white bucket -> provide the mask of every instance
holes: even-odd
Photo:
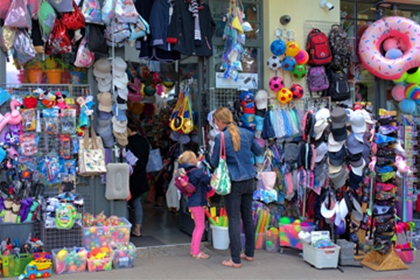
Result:
[[[219,250],[225,250],[229,248],[229,244],[230,242],[229,238],[228,227],[223,227],[211,225],[212,231],[212,236],[213,248]]]

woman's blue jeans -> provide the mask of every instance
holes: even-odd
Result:
[[[143,216],[143,210],[141,200],[141,196],[137,197],[132,200],[132,204],[134,208],[135,219],[135,223],[140,225],[142,224]]]
[[[256,179],[249,179],[249,180],[238,182],[232,182],[231,189],[231,193],[225,196],[224,199],[225,206],[228,217],[231,259],[235,263],[241,263],[240,255],[241,251],[241,243],[240,220],[242,218],[245,237],[245,255],[249,257],[253,257],[255,248],[255,228],[253,220],[252,209],[253,194],[255,187]]]

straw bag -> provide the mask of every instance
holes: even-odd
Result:
[[[210,184],[217,194],[221,195],[225,195],[230,194],[231,190],[231,182],[227,165],[226,160],[226,150],[225,145],[224,132],[220,133],[220,138],[219,163],[214,172],[212,176]]]
[[[84,137],[81,139],[79,139],[79,175],[84,176],[93,176],[102,174],[107,172],[105,160],[105,153],[103,145],[101,138],[96,136],[92,126],[90,126],[91,137],[89,137],[89,130],[86,131]]]

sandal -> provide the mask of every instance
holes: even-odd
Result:
[[[197,255],[192,254],[192,257],[196,259],[207,259],[211,257],[207,254],[203,252],[201,252]]]
[[[246,260],[250,262],[254,261],[254,258],[253,257],[249,257],[247,256],[243,253],[241,255],[240,253],[240,258],[244,260]]]
[[[241,268],[242,264],[240,262],[239,264],[235,263],[230,259],[228,260],[226,260],[222,262],[222,265],[225,266],[235,268]]]

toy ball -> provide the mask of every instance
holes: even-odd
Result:
[[[247,103],[255,101],[254,100],[254,95],[252,91],[248,90],[247,91],[243,91],[240,95],[240,100],[243,101],[247,102]]]
[[[398,40],[395,38],[388,38],[390,39],[386,39],[383,43],[382,46],[385,52],[387,52],[392,49],[398,49]]]
[[[270,89],[274,91],[277,91],[284,87],[284,83],[282,78],[278,76],[275,76],[270,79],[269,84]]]
[[[420,85],[416,84],[411,84],[405,88],[405,98],[410,99],[416,101],[420,99]]]
[[[290,102],[293,98],[293,94],[292,93],[289,89],[285,87],[278,91],[277,98],[277,100],[282,104],[286,104]]]
[[[290,91],[291,91],[293,95],[293,99],[296,100],[302,98],[304,94],[304,89],[301,85],[297,84],[293,84],[290,89]]]
[[[399,103],[399,107],[402,113],[409,114],[413,114],[416,108],[416,102],[410,99],[404,99]]]
[[[144,94],[147,96],[153,96],[156,92],[156,87],[152,84],[150,85],[146,85],[143,90],[144,90]]]
[[[172,88],[174,86],[175,82],[172,78],[168,77],[166,77],[162,80],[164,81],[162,82],[164,86],[168,88]]]
[[[288,71],[292,71],[295,68],[296,64],[296,59],[295,61],[294,57],[290,56],[286,56],[282,63],[283,70],[284,69]]]
[[[281,68],[282,61],[280,57],[278,56],[272,56],[267,60],[267,64],[268,68],[274,71],[279,70],[277,69]]]
[[[300,47],[298,43],[294,41],[290,41],[286,43],[286,48],[285,52],[286,56],[290,56],[294,57],[295,56],[299,53],[300,49]]]
[[[295,219],[297,220],[293,221],[293,224],[296,225],[300,225],[300,223],[301,223],[299,219]]]
[[[300,49],[298,53],[294,57],[296,61],[297,64],[302,65],[306,64],[307,63],[309,59],[309,55],[307,51],[303,49]]]
[[[61,250],[57,253],[57,260],[62,261],[63,261],[67,258],[68,254],[68,251],[63,249]]]
[[[402,85],[398,85],[394,86],[391,93],[392,93],[392,98],[393,96],[394,100],[399,101],[399,102],[405,99],[405,87]]]
[[[392,81],[397,84],[399,83],[403,83],[406,79],[408,75],[407,71],[406,73],[405,71],[400,78]]]
[[[293,68],[292,73],[293,77],[297,79],[301,79],[306,76],[307,72],[307,71],[304,65],[296,65],[294,69]]]
[[[401,50],[397,49],[391,49],[386,52],[385,57],[389,58],[390,59],[396,59],[402,56],[403,56],[403,54]]]
[[[407,75],[405,81],[410,84],[420,84],[420,68],[414,68],[407,71]]]
[[[280,218],[280,224],[290,224],[291,222],[289,217],[284,217]]]
[[[286,44],[283,40],[279,39],[277,39],[272,42],[270,46],[270,49],[273,54],[277,56],[280,56],[284,54],[286,50]]]

